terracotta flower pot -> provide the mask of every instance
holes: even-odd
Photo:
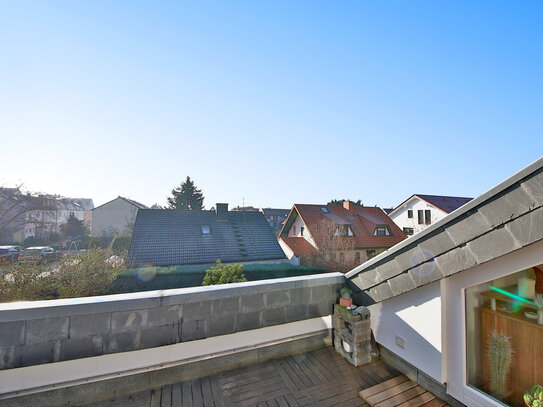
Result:
[[[346,299],[342,297],[340,299],[340,305],[346,307],[351,306],[353,302],[352,298]]]

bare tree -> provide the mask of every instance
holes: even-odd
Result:
[[[355,248],[353,235],[349,225],[345,224],[338,224],[328,219],[321,219],[312,226],[310,234],[318,248],[316,253],[311,256],[308,261],[311,265],[325,268],[332,271],[337,271],[345,273],[361,263],[360,259],[356,260],[356,256],[353,254]]]
[[[32,223],[37,229],[48,229],[44,215],[39,211],[50,210],[55,210],[51,206],[52,201],[45,196],[41,195],[22,194],[20,185],[14,188],[0,187],[0,239],[8,240],[12,240],[13,234],[23,228],[25,224]]]

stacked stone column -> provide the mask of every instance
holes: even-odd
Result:
[[[334,313],[332,317],[333,321],[334,337],[334,343],[335,349],[353,365],[358,366],[368,363],[372,361],[371,352],[372,348],[371,341],[370,315],[368,311],[364,316],[360,315],[351,315],[350,312],[336,304],[334,307]],[[350,350],[348,353],[342,343],[345,342]]]

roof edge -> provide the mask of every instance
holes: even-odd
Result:
[[[500,193],[529,175],[543,167],[543,157],[541,157],[508,178],[462,206],[452,212],[437,222],[414,235],[404,240],[377,256],[357,267],[345,274],[348,279],[357,274],[369,268],[375,264],[395,254],[413,243],[422,239],[436,230],[451,222],[467,212],[483,203],[494,196]]]

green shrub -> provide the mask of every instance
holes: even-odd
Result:
[[[112,250],[114,254],[120,255],[129,251],[131,240],[131,235],[123,234],[121,234],[114,237],[112,242],[111,243],[111,250]]]
[[[218,258],[216,264],[216,265],[207,270],[203,282],[201,284],[205,286],[210,285],[227,284],[229,283],[244,282],[248,281],[243,273],[243,265],[237,264],[223,264]]]

